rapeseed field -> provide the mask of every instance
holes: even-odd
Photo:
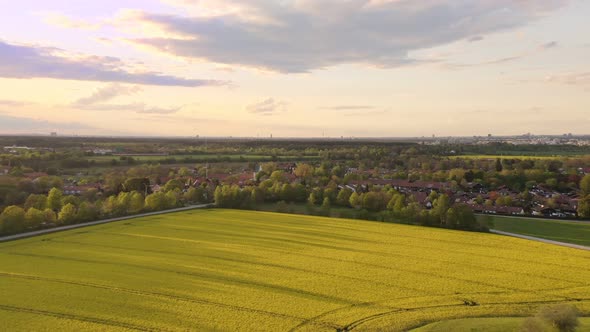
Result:
[[[573,303],[586,315],[590,315],[590,252],[490,234],[474,233],[374,222],[258,212],[213,209],[199,210],[140,218],[57,233],[0,244],[0,320],[3,330],[100,331],[108,330],[185,331],[352,331],[381,330],[401,331],[443,320],[474,317],[510,317],[531,315],[542,305],[557,303]]]

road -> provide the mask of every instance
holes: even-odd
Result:
[[[210,207],[213,205],[211,204],[203,204],[199,205],[194,205],[186,207],[154,212],[140,214],[129,216],[114,218],[106,219],[97,221],[78,224],[63,226],[47,229],[24,233],[17,234],[8,236],[0,237],[0,242],[3,242],[26,238],[46,234],[68,230],[80,228],[90,226],[103,224],[118,221],[132,219],[141,217],[157,215],[175,212],[185,211],[195,209],[200,209]]]
[[[536,241],[550,244],[568,247],[577,249],[586,250],[590,251],[590,247],[574,244],[556,241],[535,237],[518,234],[495,230],[491,229],[490,232],[496,234],[510,236],[524,239]]]

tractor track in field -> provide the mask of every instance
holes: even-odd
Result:
[[[519,289],[496,285],[479,281],[464,279],[458,277],[442,276],[434,273],[430,273],[401,268],[396,266],[395,270],[418,274],[441,277],[447,279],[453,279],[458,281],[471,283],[489,287],[518,291]],[[417,259],[417,257],[410,255],[395,253],[391,253],[369,250],[355,249],[353,250],[345,247],[326,245],[317,245],[318,247],[336,250],[347,251],[351,251],[378,256],[387,257],[395,256],[405,258]],[[461,266],[472,268],[484,268],[489,270],[493,270],[506,273],[513,273],[522,274],[528,276],[532,276],[529,274],[516,271],[510,271],[475,265],[462,263],[451,261],[450,263]],[[337,259],[330,259],[364,265],[369,265],[375,267],[390,269],[390,268],[379,265],[362,262]],[[144,236],[139,234],[120,233],[115,234],[121,236],[140,237]],[[541,276],[541,278],[557,281],[563,281],[563,279]],[[420,257],[420,259],[424,259],[436,262],[440,262],[440,260],[426,257]],[[301,253],[296,254],[302,256],[307,256],[315,258],[321,258],[313,255],[308,255]],[[583,285],[582,282],[565,280],[568,282],[575,284]],[[300,243],[310,245],[310,243],[299,241],[290,240],[290,242],[302,242]],[[112,235],[116,233],[98,232],[101,234],[107,234]],[[285,252],[291,254],[291,252],[278,249],[277,251]],[[282,239],[275,239],[272,241],[282,242]],[[256,238],[264,239],[267,237],[260,237],[256,236]],[[460,253],[465,254],[465,252],[461,252]]]
[[[83,263],[98,264],[117,266],[122,266],[142,269],[152,271],[184,275],[206,279],[216,282],[222,282],[250,286],[257,288],[265,288],[276,292],[280,292],[305,297],[312,297],[318,299],[335,303],[354,304],[348,299],[323,294],[284,286],[276,285],[260,282],[250,281],[242,279],[197,272],[182,271],[169,269],[158,268],[136,264],[120,263],[86,259],[66,258],[68,257],[37,254],[23,253],[9,253],[7,254],[18,256],[45,258]]]
[[[0,310],[10,311],[14,312],[27,313],[39,315],[55,317],[56,318],[74,320],[93,323],[103,325],[115,327],[123,328],[131,330],[144,331],[162,331],[164,330],[145,327],[123,322],[106,319],[63,313],[55,312],[51,311],[34,309],[0,304]]]
[[[141,249],[95,244],[90,244],[82,242],[68,241],[52,241],[58,243],[68,243],[103,248],[118,249],[132,251],[170,255],[185,256],[195,258],[193,257],[198,257],[216,259],[229,262],[282,269],[287,270],[308,273],[318,275],[333,277],[341,279],[345,279],[377,285],[390,287],[398,289],[404,289],[423,293],[425,292],[415,288],[401,286],[391,283],[375,281],[356,277],[325,272],[307,269],[272,263],[267,263],[249,260],[243,260],[212,255],[192,254],[187,254],[146,249]]]
[[[446,305],[441,305],[420,307],[408,308],[399,308],[390,311],[372,315],[359,319],[348,324],[336,330],[336,331],[340,332],[351,331],[355,329],[361,325],[376,319],[401,312],[412,312],[431,309],[445,308],[460,307],[466,307],[466,304],[448,304]],[[568,303],[573,302],[570,300],[544,300],[540,301],[511,302],[493,303],[486,303],[480,305],[482,306],[493,306],[516,305],[545,304]],[[585,301],[590,300],[590,298],[586,298],[582,299],[577,299],[577,301]],[[475,305],[479,307],[479,304]]]
[[[203,299],[199,299],[175,295],[156,292],[152,292],[113,286],[83,282],[44,277],[29,275],[1,272],[0,273],[0,277],[16,278],[20,279],[44,281],[71,285],[95,288],[144,296],[169,299],[219,307],[233,310],[258,314],[279,318],[286,319],[303,321],[307,319],[301,317],[273,312],[257,309],[221,303]],[[335,325],[322,322],[318,322],[315,325],[335,328]]]
[[[435,296],[438,298],[453,297],[458,301],[463,301],[463,303],[442,305],[438,306],[429,306],[413,308],[396,308],[392,306],[380,305],[378,304],[394,300],[404,300],[420,298],[424,296],[410,296],[391,299],[385,299],[381,300],[364,302],[356,304],[341,307],[330,310],[308,319],[302,322],[289,330],[289,332],[294,332],[303,327],[310,324],[315,324],[315,320],[325,317],[334,313],[358,307],[362,307],[389,308],[394,310],[387,312],[392,313],[404,311],[424,309],[449,306],[466,306],[466,301],[470,301],[467,298],[477,295],[486,294],[506,294],[510,292],[476,292],[472,293],[454,293]],[[548,302],[578,302],[590,299],[571,298],[563,295],[553,294],[556,298],[563,298],[563,300],[552,300]],[[528,302],[517,302],[489,303],[493,305],[510,304],[542,303],[547,301],[530,301]],[[557,288],[545,290],[548,294],[555,291],[581,288],[578,286],[576,287],[571,287]],[[341,328],[336,331],[347,331]],[[527,291],[521,291],[522,294]],[[481,305],[489,305],[485,303]]]

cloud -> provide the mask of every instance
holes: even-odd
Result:
[[[215,80],[191,79],[167,75],[157,72],[135,72],[124,68],[130,65],[118,58],[99,56],[66,54],[62,49],[47,47],[9,44],[0,40],[0,77],[25,79],[34,78],[47,78],[73,80],[114,82],[149,85],[194,87],[227,85],[227,82]]]
[[[559,43],[556,41],[553,41],[546,43],[539,46],[539,47],[541,50],[545,50],[555,48],[559,46]]]
[[[0,106],[18,107],[30,105],[33,103],[25,101],[9,100],[0,100]]]
[[[97,23],[92,23],[82,20],[69,17],[60,13],[48,13],[44,19],[45,22],[51,25],[69,29],[98,30],[102,25]]]
[[[167,108],[157,107],[151,107],[143,103],[117,104],[112,104],[104,103],[122,96],[127,96],[135,94],[143,90],[140,86],[128,86],[115,83],[96,89],[90,96],[79,99],[69,106],[80,109],[96,111],[132,111],[137,113],[150,114],[170,114],[178,112],[183,107],[171,107]]]
[[[183,107],[171,107],[167,108],[157,107],[153,107],[149,106],[144,103],[132,103],[128,104],[93,104],[77,106],[78,108],[86,110],[97,111],[123,111],[140,113],[145,114],[172,114],[180,111]]]
[[[590,86],[590,72],[572,72],[568,73],[560,74],[546,77],[546,81],[570,85],[579,86]]]
[[[539,45],[534,49],[529,50],[516,55],[489,60],[477,63],[467,64],[445,64],[446,67],[452,69],[470,67],[493,65],[501,64],[505,63],[512,62],[549,50],[553,48],[558,47],[558,43],[555,41],[554,41]]]
[[[286,110],[287,103],[283,101],[276,101],[272,97],[261,102],[250,105],[246,107],[247,111],[254,114],[265,115],[273,115],[278,113],[285,112]]]
[[[467,39],[467,41],[471,43],[474,42],[480,41],[484,39],[484,37],[482,36],[474,36]]]
[[[332,110],[371,110],[375,108],[374,106],[362,105],[338,105],[340,106],[321,107],[321,109]]]
[[[131,95],[141,91],[143,89],[139,86],[127,86],[116,83],[114,83],[107,86],[98,89],[90,96],[80,99],[73,103],[74,105],[81,106],[98,103],[110,100],[118,96]]]
[[[216,63],[249,67],[288,73],[308,72],[341,64],[367,64],[379,67],[393,67],[423,63],[423,59],[411,57],[412,52],[478,36],[483,36],[524,26],[567,4],[570,0],[526,1],[504,0],[437,0],[419,1],[401,0],[391,1],[357,0],[342,1],[330,0],[246,0],[238,2],[226,0],[183,0],[183,5],[198,8],[193,16],[135,12],[133,18],[139,24],[150,24],[168,33],[169,38],[161,34],[145,35],[130,39],[134,44],[177,56],[200,59]]]
[[[0,114],[0,131],[7,133],[48,133],[55,130],[62,131],[72,131],[93,129],[97,128],[76,122],[56,122],[38,119],[11,116],[9,115]]]

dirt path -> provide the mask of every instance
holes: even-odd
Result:
[[[547,239],[512,233],[496,230],[491,229],[490,232],[496,234],[510,236],[529,240],[541,242],[551,244],[568,247],[577,249],[586,250],[590,251],[590,247],[574,244],[556,241]]]
[[[106,219],[97,221],[78,224],[63,226],[47,229],[23,233],[8,236],[0,237],[0,242],[10,241],[25,238],[62,231],[107,223],[124,220],[132,219],[141,217],[157,215],[175,212],[188,211],[186,210],[199,209],[206,208],[211,206],[211,204],[202,204],[200,205],[194,205],[186,207],[154,212],[138,214],[136,215],[122,217]]]

